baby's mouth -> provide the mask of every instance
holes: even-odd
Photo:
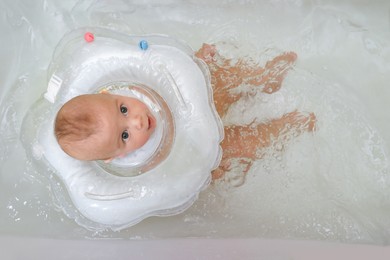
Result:
[[[147,116],[148,120],[148,125],[147,130],[150,130],[154,128],[154,120],[153,116],[149,115]]]

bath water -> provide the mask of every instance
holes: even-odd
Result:
[[[0,50],[1,103],[0,108],[0,234],[66,238],[125,238],[134,239],[192,237],[242,237],[308,239],[357,243],[390,244],[390,168],[389,164],[390,126],[388,111],[390,73],[390,3],[386,1],[321,1],[287,0],[253,1],[157,1],[17,1],[5,0],[0,2],[0,31],[2,35]],[[284,80],[281,90],[271,95],[258,92],[234,104],[224,119],[225,124],[248,124],[254,121],[263,122],[296,110],[315,114],[317,119],[316,131],[297,136],[286,134],[288,141],[282,149],[277,142],[262,151],[263,158],[254,162],[247,175],[240,174],[239,166],[203,191],[193,206],[182,214],[165,218],[153,217],[120,232],[88,230],[63,213],[55,198],[44,169],[38,169],[25,153],[20,141],[20,135],[23,118],[28,109],[44,92],[47,84],[46,71],[56,44],[70,30],[84,26],[99,26],[130,34],[166,34],[184,40],[195,50],[205,43],[214,43],[223,55],[234,60],[244,58],[261,65],[284,51],[295,51],[298,56],[297,63]]]

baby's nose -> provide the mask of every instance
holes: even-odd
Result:
[[[138,130],[141,130],[143,126],[143,119],[142,115],[134,115],[134,116],[130,118],[130,122],[131,126]]]

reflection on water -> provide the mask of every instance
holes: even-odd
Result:
[[[0,139],[0,186],[2,193],[0,200],[0,233],[70,238],[91,237],[153,238],[176,237],[247,237],[320,239],[337,241],[388,244],[390,237],[390,179],[389,159],[390,127],[387,114],[390,91],[387,84],[390,80],[390,39],[388,11],[390,4],[385,1],[355,4],[326,3],[303,1],[263,1],[259,3],[207,1],[186,2],[172,1],[168,4],[158,1],[126,3],[122,1],[16,1],[0,2],[0,31],[4,36],[0,44],[1,112]],[[248,57],[261,65],[283,51],[295,51],[298,55],[297,65],[287,76],[280,91],[270,95],[263,93],[254,95],[233,105],[225,118],[225,124],[248,124],[254,120],[265,121],[295,110],[314,112],[319,120],[315,134],[305,134],[292,139],[282,150],[277,143],[263,151],[265,157],[254,162],[249,172],[243,176],[234,171],[227,177],[212,184],[189,210],[177,216],[165,218],[150,218],[131,228],[115,233],[109,231],[99,232],[89,231],[77,225],[58,208],[45,175],[27,159],[19,140],[21,123],[27,110],[44,91],[46,82],[46,70],[56,44],[66,31],[83,26],[103,26],[130,34],[163,33],[185,40],[196,50],[203,42],[215,43],[225,57],[234,59]]]

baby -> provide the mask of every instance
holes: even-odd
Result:
[[[133,98],[103,93],[101,94],[82,95],[68,101],[59,111],[55,123],[55,134],[61,148],[69,155],[80,160],[104,160],[108,162],[115,158],[123,156],[139,148],[146,143],[156,127],[156,121],[145,104]],[[268,94],[275,92],[279,89],[286,74],[297,58],[296,54],[291,52],[283,54],[266,63],[265,68],[255,65],[250,65],[242,60],[234,63],[218,54],[214,45],[204,44],[196,54],[197,57],[205,61],[209,68],[211,73],[214,101],[218,112],[223,120],[230,105],[249,93],[231,91],[243,84],[250,86]],[[240,162],[245,166],[244,174],[249,170],[253,160],[261,158],[257,150],[271,145],[271,138],[277,138],[289,125],[289,129],[297,132],[310,131],[314,129],[316,119],[313,113],[307,115],[296,111],[287,114],[278,119],[274,119],[266,123],[243,125],[232,125],[224,127],[225,137],[221,145],[223,149],[223,157],[220,166],[213,173],[213,179],[221,178],[226,172],[231,170],[231,159],[240,158]]]
[[[55,134],[58,142],[62,149],[70,156],[80,160],[104,160],[108,162],[118,157],[122,157],[131,152],[143,146],[147,141],[156,128],[156,120],[146,105],[137,99],[129,97],[111,94],[107,92],[97,94],[90,94],[78,96],[65,103],[58,113],[55,122]]]

